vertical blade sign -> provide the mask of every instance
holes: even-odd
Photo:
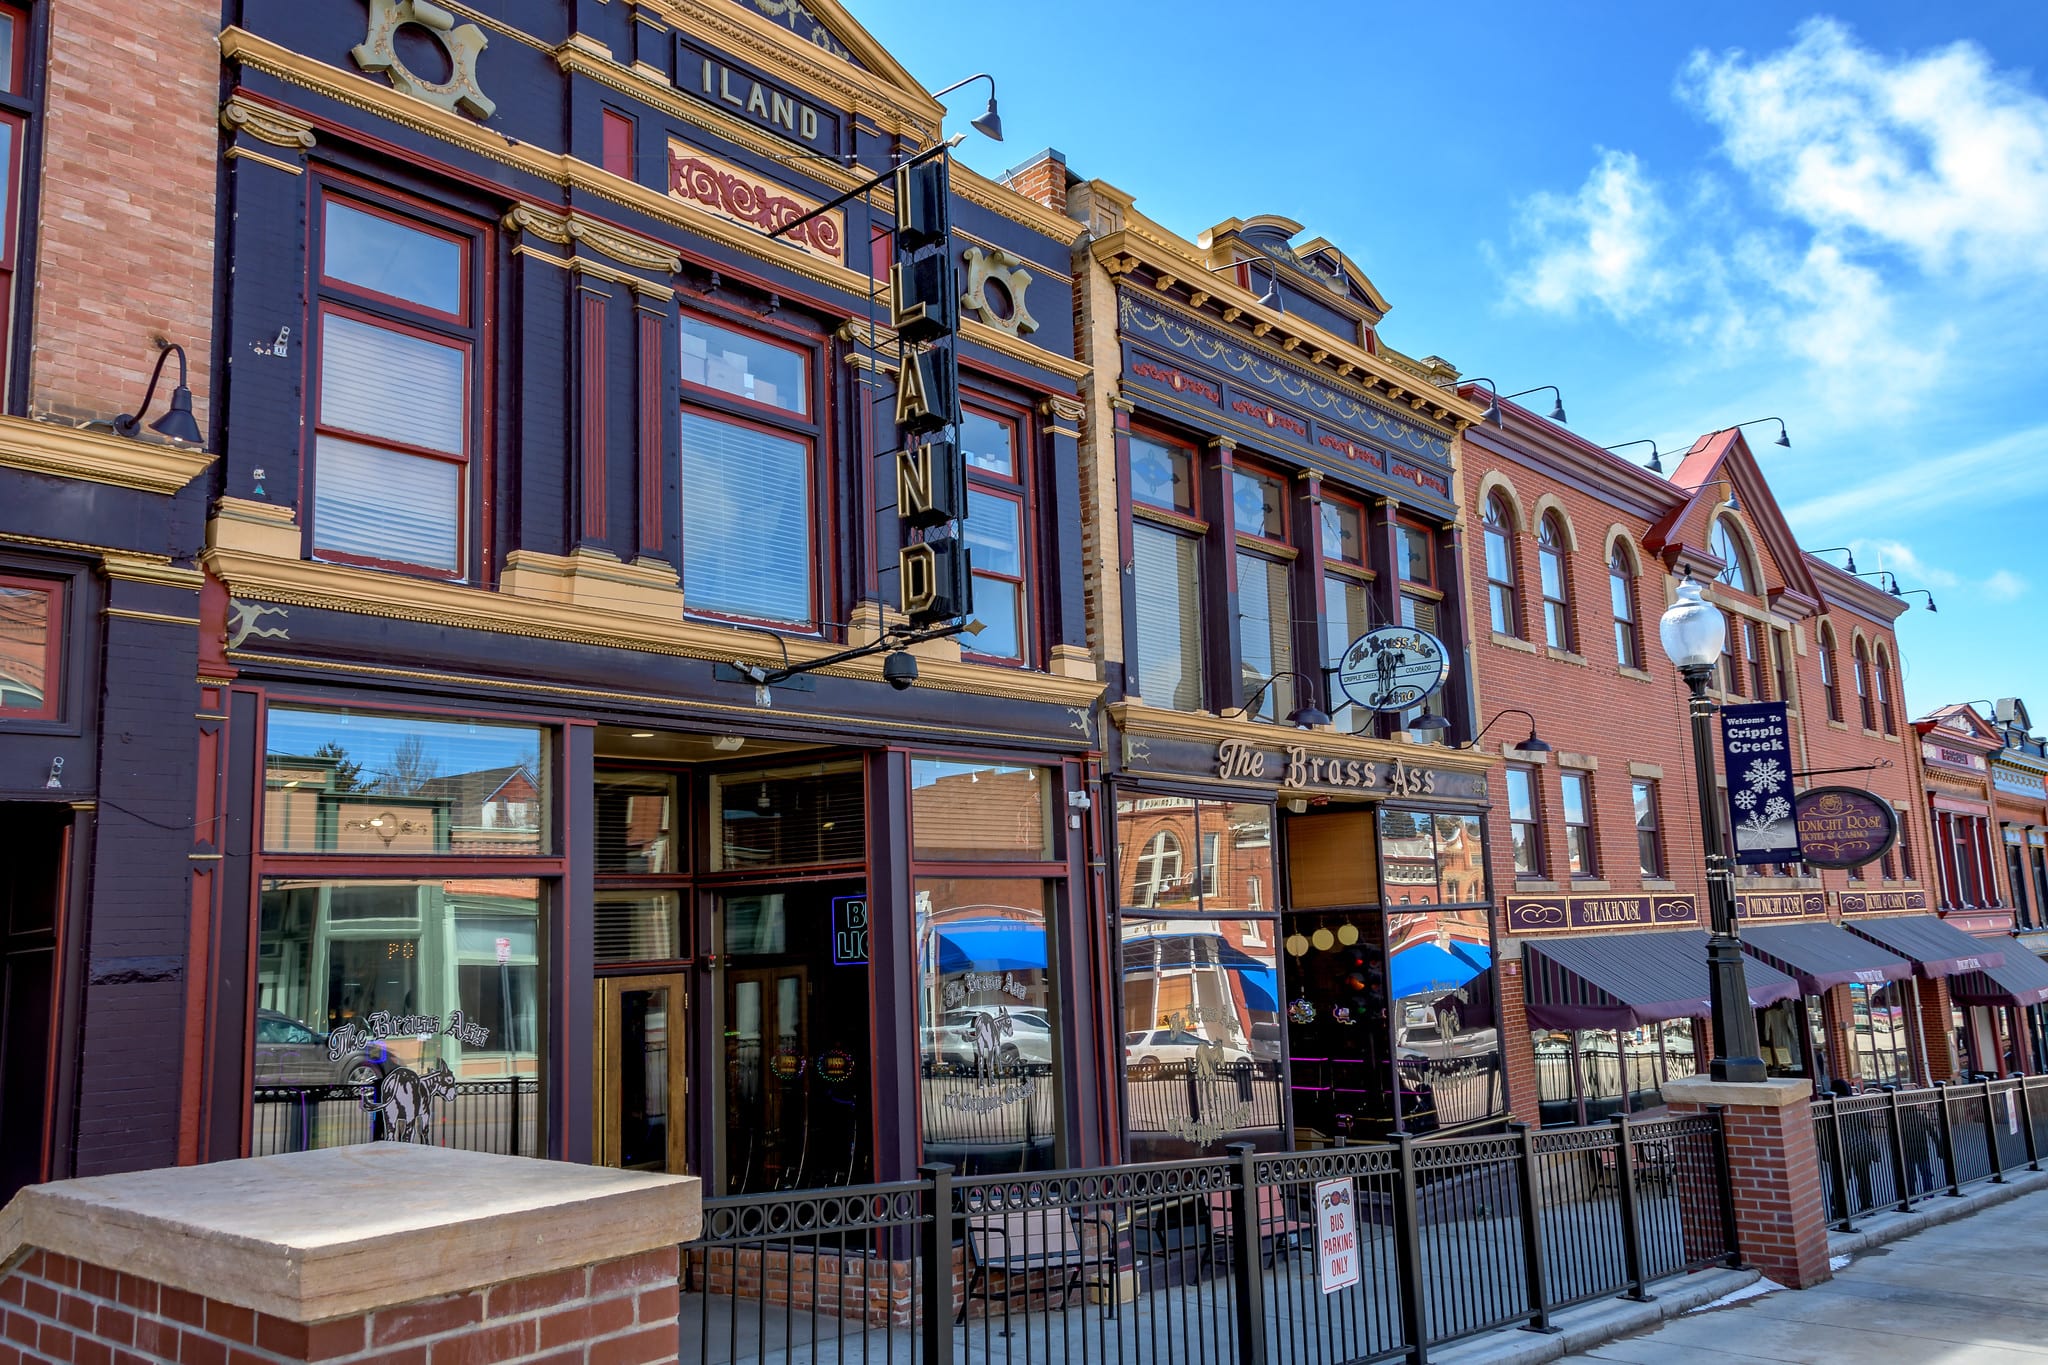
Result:
[[[972,610],[969,556],[957,524],[967,514],[964,458],[953,433],[960,422],[956,348],[958,293],[953,280],[950,241],[949,157],[943,154],[896,171],[897,220],[890,273],[891,322],[899,341],[895,422],[902,445],[896,453],[897,514],[906,538],[899,551],[899,592],[909,625],[920,628],[961,618]]]

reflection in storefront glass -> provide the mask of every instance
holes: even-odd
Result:
[[[547,753],[538,727],[418,718],[380,712],[272,707],[267,713],[264,846],[267,851],[367,855],[463,854],[490,856],[549,853]]]
[[[1053,856],[1050,816],[1052,773],[1043,768],[916,758],[912,763],[912,817],[919,859],[997,862],[1046,860]]]
[[[1282,1126],[1282,1039],[1274,922],[1248,919],[1149,919],[1126,914],[1120,927],[1127,1112],[1133,1160],[1154,1160],[1199,1153],[1239,1139],[1276,1143]]]
[[[1598,1123],[1617,1113],[1634,1113],[1662,1106],[1661,1086],[1667,1081],[1692,1076],[1697,1070],[1693,1020],[1675,1019],[1639,1025],[1633,1030],[1536,1030],[1531,1034],[1536,1063],[1541,1123],[1547,1126]]]
[[[708,791],[714,822],[711,849],[713,871],[740,871],[809,864],[858,863],[865,857],[865,784],[859,763],[847,762],[754,772],[719,773],[712,777]]]
[[[1851,1009],[1851,1037],[1861,1079],[1869,1084],[1907,1083],[1911,1071],[1907,1045],[1905,994],[1902,983],[1890,982],[1878,988],[1854,982],[1849,986]]]
[[[1387,913],[1388,991],[1394,1013],[1396,1061],[1405,1089],[1414,1091],[1418,1104],[1406,1127],[1417,1133],[1466,1125],[1501,1113],[1500,1051],[1488,913],[1484,911],[1391,912]]]
[[[1125,908],[1194,910],[1203,913],[1261,913],[1273,906],[1273,810],[1269,804],[1204,801],[1163,795],[1127,796],[1117,801],[1120,905]]]
[[[1049,1169],[1055,1164],[1058,1034],[1051,971],[1049,921],[1052,887],[1039,880],[925,878],[916,883],[921,1099],[925,1159],[950,1162],[967,1174]]]
[[[262,887],[254,1048],[254,1155],[390,1138],[474,1150],[542,1156],[545,1131],[540,1102],[542,920],[539,882],[533,879],[461,878],[366,881],[267,879]]]
[[[1480,817],[1382,807],[1378,813],[1381,859],[1385,873],[1388,905],[1427,904],[1483,904],[1488,902]]]

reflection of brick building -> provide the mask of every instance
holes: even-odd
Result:
[[[1212,911],[1270,912],[1273,908],[1271,808],[1170,797],[1142,797],[1124,800],[1119,806],[1119,905],[1140,908],[1191,908],[1199,902]]]

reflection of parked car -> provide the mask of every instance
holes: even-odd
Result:
[[[1230,1065],[1249,1060],[1252,1054],[1232,1042],[1206,1039],[1183,1030],[1169,1029],[1128,1032],[1125,1038],[1130,1075],[1142,1079],[1156,1075],[1164,1065],[1193,1062],[1206,1052],[1215,1066]]]
[[[928,1063],[969,1068],[976,1066],[976,1022],[981,1016],[1007,1014],[1010,1026],[1007,1031],[998,1030],[997,1040],[999,1048],[1014,1048],[1017,1062],[1027,1065],[1049,1066],[1052,1059],[1052,1033],[1048,1013],[1040,1008],[995,1008],[949,1010],[937,1024],[924,1027],[921,1047]]]
[[[259,1008],[256,1020],[255,1085],[300,1086],[374,1083],[382,1075],[383,1045],[371,1044],[368,1050],[358,1049],[335,1061],[329,1061],[329,1037],[278,1011]]]

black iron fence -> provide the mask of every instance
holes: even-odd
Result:
[[[1813,1116],[1829,1219],[1841,1230],[1853,1230],[1853,1219],[1888,1208],[1906,1212],[1913,1204],[1940,1195],[1960,1197],[1964,1187],[1986,1181],[2000,1183],[2015,1169],[2040,1170],[2040,1158],[2048,1149],[2048,1075],[1824,1098],[1814,1102]]]
[[[465,1150],[534,1157],[545,1157],[544,1123],[537,1077],[457,1080],[451,1094],[430,1096],[423,1105],[383,1080],[334,1085],[260,1085],[253,1088],[251,1156],[349,1145],[391,1138]]]
[[[1095,1170],[961,1177],[945,1166],[924,1167],[923,1179],[854,1189],[706,1200],[703,1236],[683,1249],[683,1350],[706,1365],[959,1365],[963,1362],[1045,1365],[1103,1361],[1173,1365],[1336,1365],[1340,1362],[1425,1361],[1430,1348],[1508,1326],[1547,1330],[1556,1310],[1605,1295],[1645,1296],[1651,1280],[1737,1257],[1720,1120],[1713,1114],[1538,1133],[1516,1127],[1504,1134],[1263,1155],[1241,1144],[1228,1156]],[[1324,1218],[1349,1206],[1349,1237],[1323,1240]]]

